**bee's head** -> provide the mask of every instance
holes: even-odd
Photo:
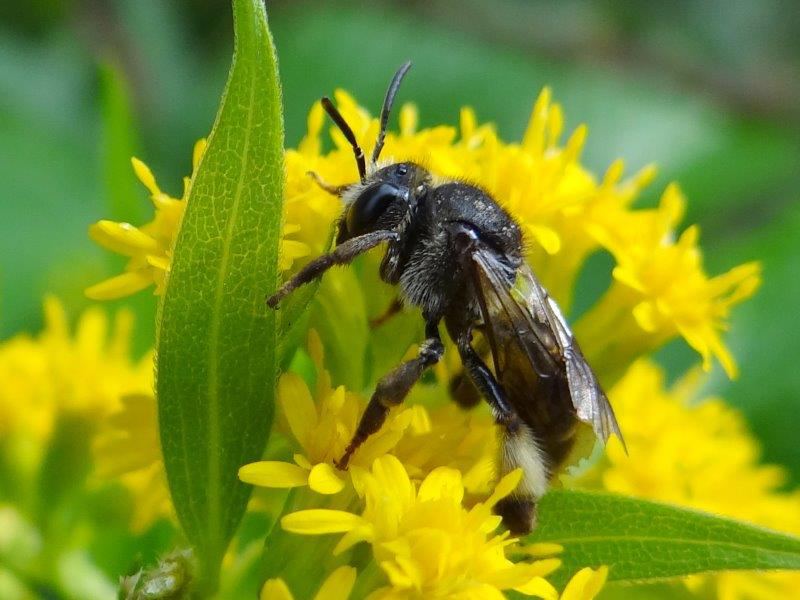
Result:
[[[394,230],[403,222],[414,208],[419,199],[426,193],[430,183],[430,175],[423,167],[411,162],[400,162],[381,168],[367,178],[365,182],[352,185],[341,194],[348,205],[339,224],[336,243],[339,244],[348,239],[378,230]]]
[[[347,208],[340,222],[337,237],[337,244],[351,238],[381,229],[396,229],[410,213],[419,198],[424,195],[430,182],[430,176],[425,169],[411,162],[401,162],[377,169],[376,165],[383,147],[389,115],[400,83],[411,66],[411,62],[406,62],[396,72],[387,91],[380,117],[380,126],[375,146],[371,158],[371,172],[368,176],[365,156],[351,128],[329,98],[322,98],[321,102],[323,107],[341,131],[352,147],[358,168],[360,181],[352,185],[333,188],[320,183],[325,189],[342,197],[347,202]]]

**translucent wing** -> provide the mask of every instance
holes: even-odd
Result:
[[[622,438],[613,410],[555,301],[546,292],[527,265],[523,263],[516,271],[516,276],[491,248],[481,247],[473,253],[474,278],[495,363],[497,377],[516,408],[539,436],[554,437],[554,444],[559,437],[568,435],[565,422],[570,416],[590,425],[604,443],[612,433]]]

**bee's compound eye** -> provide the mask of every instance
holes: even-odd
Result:
[[[372,230],[375,224],[391,203],[402,195],[396,186],[384,183],[366,188],[351,205],[347,215],[347,227],[351,236],[357,236]]]

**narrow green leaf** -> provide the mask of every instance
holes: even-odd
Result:
[[[609,565],[609,581],[630,582],[665,580],[691,574],[723,570],[800,569],[800,539],[744,523],[688,509],[627,497],[601,493],[555,490],[546,495],[539,507],[540,524],[529,538],[530,542],[554,542],[564,546],[563,565],[553,576],[555,585],[563,586],[567,579],[582,567]]]
[[[276,288],[283,173],[283,133],[280,92],[275,54],[262,0],[234,0],[235,53],[227,85],[205,155],[195,176],[175,251],[169,280],[161,308],[157,348],[157,391],[162,449],[173,501],[182,527],[196,551],[206,592],[215,589],[220,560],[243,514],[251,488],[237,481],[237,468],[260,458],[266,443],[272,419],[276,370],[275,314],[265,306],[265,295]]]
[[[145,221],[147,204],[145,194],[137,182],[130,164],[130,157],[136,154],[136,133],[127,82],[122,71],[113,63],[103,63],[99,68],[100,82],[100,103],[102,119],[102,128],[104,192],[109,208],[106,218],[133,223]]]

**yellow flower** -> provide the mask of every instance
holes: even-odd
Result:
[[[155,405],[152,393],[152,358],[150,354],[135,362],[130,359],[129,345],[133,321],[130,311],[119,311],[109,333],[110,321],[100,309],[88,309],[79,318],[73,334],[70,329],[64,308],[56,298],[49,297],[44,300],[45,328],[36,338],[20,335],[0,345],[0,438],[31,438],[35,445],[27,453],[28,467],[34,468],[60,416],[76,416],[90,424],[96,473],[101,480],[118,479],[132,491],[135,500],[133,526],[140,531],[157,516],[168,513],[170,503],[160,453]]]
[[[606,295],[582,321],[577,331],[585,345],[590,347],[602,366],[604,353],[625,365],[635,357],[656,348],[679,333],[702,356],[704,370],[711,369],[711,357],[717,357],[730,378],[736,375],[735,361],[722,342],[719,332],[725,329],[731,307],[752,295],[760,284],[760,266],[756,263],[743,264],[720,276],[708,278],[703,270],[697,240],[699,231],[696,226],[689,227],[675,240],[675,227],[684,211],[685,200],[675,184],[667,188],[657,209],[632,212],[617,211],[608,213],[606,226],[593,225],[592,230],[598,240],[612,253],[618,265],[613,270],[614,283]]]
[[[366,504],[362,515],[339,510],[317,509],[300,511],[284,516],[281,522],[286,531],[308,535],[345,533],[334,552],[341,552],[363,540],[372,546],[374,557],[390,583],[372,593],[370,599],[405,598],[503,598],[502,590],[513,589],[521,593],[546,598],[557,598],[555,590],[543,577],[559,566],[559,559],[548,559],[530,563],[513,563],[506,557],[505,550],[514,541],[505,533],[494,535],[501,518],[492,514],[492,507],[515,488],[522,473],[516,471],[503,478],[487,500],[467,510],[463,505],[464,488],[460,471],[445,467],[434,470],[416,487],[401,462],[393,456],[385,456],[375,461],[370,472],[354,466],[353,478],[356,489]]]
[[[347,600],[352,590],[356,576],[356,570],[348,566],[336,568],[325,581],[315,596],[313,600]],[[294,600],[294,597],[282,579],[270,579],[265,582],[260,593],[260,600]]]
[[[294,455],[294,463],[275,461],[262,461],[242,466],[238,476],[242,481],[256,485],[275,488],[307,486],[320,494],[336,494],[346,485],[332,463],[342,456],[355,431],[366,404],[360,397],[341,386],[333,388],[328,372],[323,368],[323,348],[318,335],[312,330],[309,334],[308,349],[316,367],[317,379],[314,399],[304,380],[292,372],[281,375],[278,387],[278,401],[291,433],[304,453]],[[402,436],[414,416],[422,408],[394,410],[379,432],[369,438],[355,453],[349,463],[354,466],[367,465],[393,448]]]
[[[171,197],[161,190],[149,168],[136,157],[132,161],[135,174],[150,192],[155,211],[154,220],[139,227],[128,223],[105,220],[98,221],[89,228],[89,235],[98,244],[111,251],[130,258],[123,273],[92,286],[86,290],[87,296],[97,300],[107,300],[131,295],[152,285],[156,285],[155,294],[163,294],[165,280],[172,258],[172,248],[182,220],[190,190],[192,177],[184,177],[184,192],[180,199]],[[296,152],[288,150],[285,161],[287,174],[283,224],[278,267],[281,272],[290,270],[298,259],[319,254],[325,250],[330,238],[331,227],[341,210],[341,204],[324,191],[309,178],[305,161],[299,160]],[[206,139],[201,139],[194,145],[192,178],[206,149]]]
[[[413,479],[420,480],[437,467],[447,466],[462,472],[464,489],[470,494],[485,495],[491,491],[496,478],[497,439],[494,419],[489,411],[482,409],[465,411],[451,401],[428,411],[417,411],[405,435],[391,453],[400,459]],[[440,395],[445,398],[443,390]]]
[[[610,392],[621,427],[626,434],[627,455],[618,442],[610,442],[607,451],[607,465],[599,467],[602,486],[609,491],[682,505],[751,522],[777,530],[800,534],[800,490],[781,491],[786,479],[786,471],[776,466],[759,464],[760,448],[749,432],[742,416],[719,399],[711,398],[693,403],[699,381],[695,373],[669,389],[665,389],[663,372],[651,362],[638,361]],[[726,573],[714,576],[720,598],[784,598],[800,588],[800,574]],[[702,578],[693,578],[693,587],[697,587]]]
[[[133,499],[133,513],[131,525],[134,531],[142,531],[160,517],[172,514],[172,506],[166,479],[158,435],[157,410],[155,398],[152,394],[123,395],[120,408],[102,421],[99,432],[93,442],[93,452],[95,464],[95,475],[102,480],[118,480],[130,491]]]
[[[173,198],[161,190],[149,168],[137,158],[133,158],[132,163],[136,176],[150,192],[155,211],[154,219],[141,227],[103,219],[89,227],[89,235],[97,243],[109,250],[130,258],[124,273],[110,278],[87,289],[85,294],[92,299],[103,300],[118,298],[132,294],[155,284],[157,294],[162,293],[166,275],[171,261],[173,244],[185,209],[185,202],[191,186],[191,177],[184,178],[184,193],[181,199]],[[206,146],[205,138],[195,144],[193,155],[193,172],[197,168]]]
[[[147,392],[150,388],[151,376],[147,361],[136,364],[130,359],[129,344],[133,316],[125,310],[118,313],[109,333],[109,319],[98,309],[87,310],[80,317],[72,334],[63,305],[55,297],[47,297],[44,302],[45,328],[36,338],[23,334],[0,344],[0,436],[21,432],[43,443],[48,439],[59,415],[65,413],[86,419],[94,427],[103,418],[119,406],[119,399],[122,394]]]

